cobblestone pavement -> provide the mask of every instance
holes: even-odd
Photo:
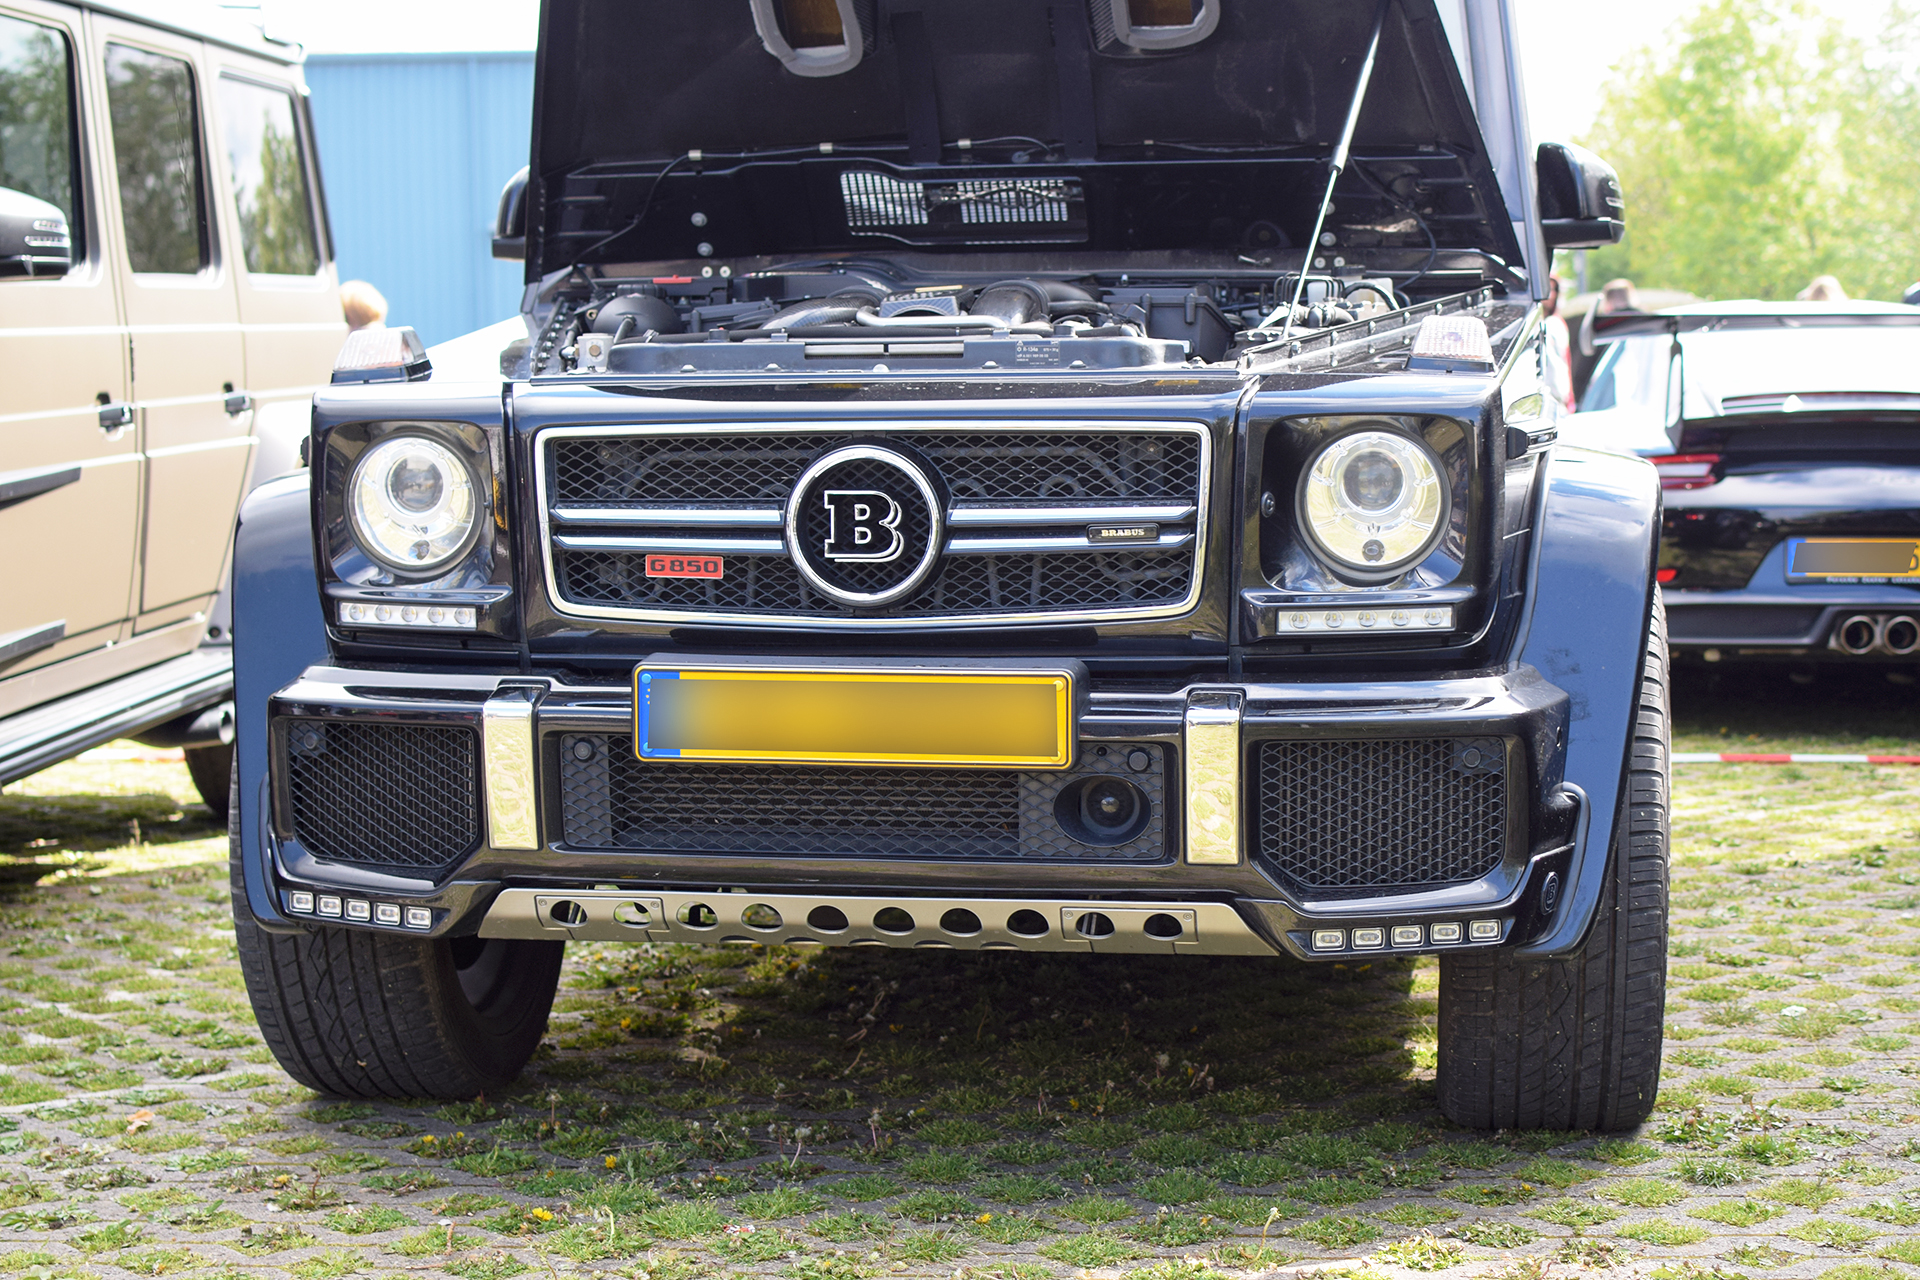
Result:
[[[553,1275],[601,1271],[652,1280],[745,1273],[815,1280],[913,1274],[1027,1280],[1084,1272],[1172,1280],[1334,1268],[1356,1275],[1749,1277],[1920,1277],[1920,769],[1687,766],[1676,776],[1674,935],[1665,1084],[1657,1114],[1639,1135],[1471,1133],[1451,1129],[1432,1107],[1436,966],[1425,961],[1330,969],[1274,961],[848,952],[815,953],[575,946],[547,1042],[511,1093],[453,1104],[373,1104],[317,1098],[279,1073],[254,1031],[234,957],[219,836],[196,805],[179,762],[123,744],[17,784],[0,797],[0,849],[58,858],[81,850],[104,871],[70,874],[0,904],[0,1275]],[[1682,746],[1917,749],[1912,691],[1878,684],[1832,698],[1797,689],[1754,706],[1726,693],[1681,704]]]

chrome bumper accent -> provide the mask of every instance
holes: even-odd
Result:
[[[1192,864],[1235,865],[1241,861],[1241,722],[1245,696],[1238,690],[1197,690],[1190,695],[1184,718],[1186,863]]]
[[[496,849],[535,850],[542,847],[537,817],[538,765],[535,738],[535,715],[540,689],[507,686],[483,703],[481,730],[482,773],[490,846]]]
[[[480,936],[497,938],[745,944],[887,946],[912,948],[1270,956],[1278,953],[1243,921],[1232,907],[1218,903],[1166,903],[766,894],[748,891],[668,892],[515,888],[499,893],[479,927]]]

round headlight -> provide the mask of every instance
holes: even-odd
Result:
[[[347,507],[354,537],[369,555],[391,567],[408,572],[426,572],[442,567],[466,550],[475,525],[475,485],[468,467],[451,449],[434,440],[417,436],[393,436],[364,452],[348,480]]]
[[[1385,575],[1416,562],[1431,549],[1448,515],[1448,490],[1437,462],[1425,447],[1409,437],[1386,431],[1360,431],[1335,439],[1316,455],[1303,476],[1299,505],[1302,524],[1319,550],[1343,568],[1367,575]]]

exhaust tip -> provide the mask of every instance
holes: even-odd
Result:
[[[1875,649],[1880,638],[1880,625],[1874,617],[1867,615],[1855,615],[1841,621],[1834,634],[1836,647],[1849,654],[1863,657]]]
[[[1882,644],[1885,651],[1896,656],[1908,656],[1920,649],[1920,624],[1913,617],[1901,615],[1889,619],[1883,629]]]

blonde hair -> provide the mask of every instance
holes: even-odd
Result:
[[[340,286],[340,297],[343,314],[352,331],[383,325],[388,312],[388,303],[382,294],[371,284],[362,280],[350,280]]]
[[[1805,302],[1833,302],[1848,301],[1849,297],[1844,288],[1834,275],[1821,275],[1814,278],[1797,296],[1797,300]]]

